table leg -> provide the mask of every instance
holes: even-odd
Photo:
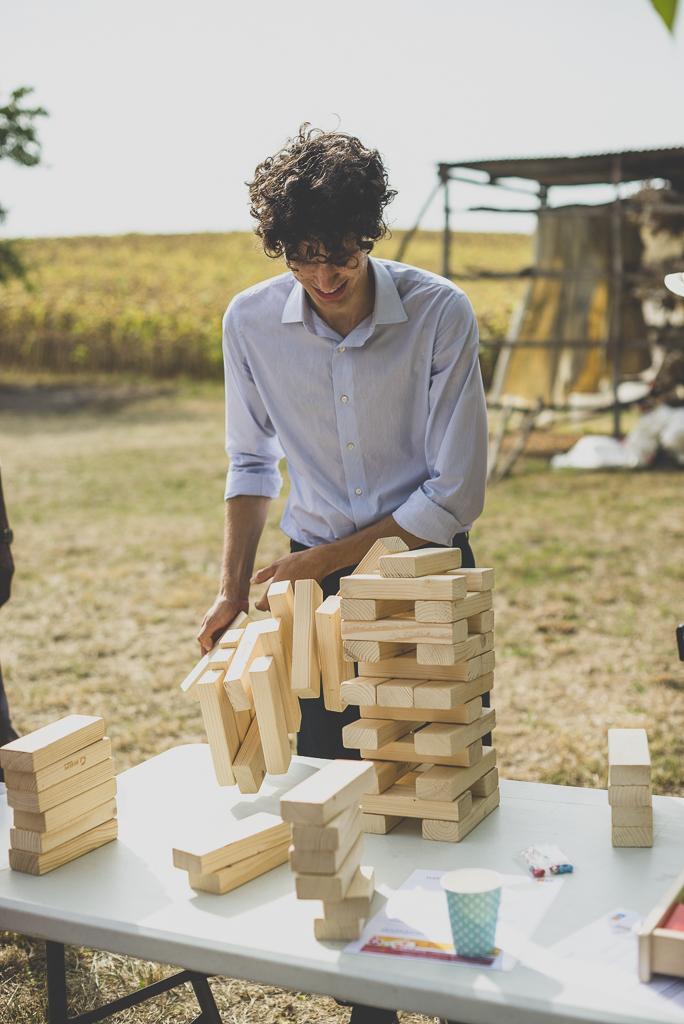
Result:
[[[66,982],[64,945],[58,942],[46,941],[46,958],[49,1020],[50,1024],[68,1024],[68,1016]]]
[[[199,1017],[194,1020],[193,1024],[222,1024],[221,1018],[218,1011],[213,995],[206,976],[192,972],[189,980],[192,985],[198,1002],[202,1011]]]

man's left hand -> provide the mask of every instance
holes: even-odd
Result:
[[[250,582],[257,585],[269,581],[273,583],[289,579],[292,583],[299,579],[314,579],[319,583],[331,570],[326,563],[323,553],[327,545],[320,545],[304,551],[292,553],[279,558],[269,565],[261,569],[252,577]],[[269,606],[267,593],[254,606],[261,611],[269,611]]]

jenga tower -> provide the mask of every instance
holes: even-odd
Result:
[[[608,797],[611,808],[612,830],[612,846],[617,847],[653,847],[653,824],[651,762],[646,731],[642,729],[609,729],[608,734],[609,756],[609,774]]]
[[[342,703],[359,705],[361,718],[343,729],[344,744],[375,763],[375,787],[362,800],[365,831],[385,834],[404,817],[421,818],[423,838],[458,842],[500,803],[495,749],[482,743],[495,725],[495,710],[482,704],[492,688],[494,663],[492,594],[494,569],[460,569],[461,550],[431,548],[381,555],[378,572],[357,573],[341,580],[342,633],[345,657],[359,662],[359,677],[343,682],[340,689]]]

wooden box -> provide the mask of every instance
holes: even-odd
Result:
[[[684,870],[682,872],[647,916],[639,929],[639,977],[642,982],[649,982],[653,973],[684,977],[684,932],[667,929],[664,926],[675,906],[684,899]]]

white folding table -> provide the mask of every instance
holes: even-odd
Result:
[[[263,810],[277,813],[280,796],[326,762],[295,757],[287,776],[267,776],[260,793],[249,797],[216,784],[207,745],[197,744],[174,748],[118,776],[119,839],[40,878],[9,871],[6,854],[12,813],[0,799],[0,927],[57,943],[91,947],[180,967],[199,975],[220,975],[330,996],[367,1005],[420,1013],[469,1024],[532,1024],[584,1021],[605,1022],[670,1021],[676,1018],[583,985],[581,977],[562,980],[518,964],[512,972],[486,972],[477,968],[344,953],[344,943],[316,942],[313,931],[316,903],[296,900],[292,875],[286,864],[222,897],[195,892],[188,885],[187,874],[173,867],[171,852],[211,822],[229,821]],[[419,821],[405,820],[387,836],[367,836],[363,861],[376,869],[375,911],[415,868],[442,869],[477,865],[515,874],[514,854],[534,842],[557,842],[576,865],[533,939],[544,948],[620,905],[645,914],[680,871],[684,860],[684,799],[654,797],[654,845],[652,849],[613,849],[606,791],[505,781],[501,782],[501,806],[458,845],[422,840]],[[217,1020],[205,1006],[201,1021]]]

